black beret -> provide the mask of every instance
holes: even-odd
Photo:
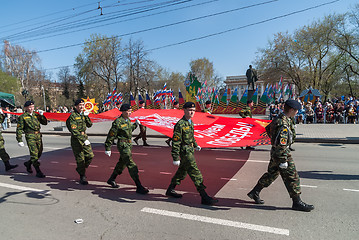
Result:
[[[252,100],[248,100],[247,103],[248,104],[252,103],[254,101]]]
[[[287,100],[285,103],[285,105],[289,106],[289,107],[294,109],[299,110],[303,107],[301,105],[298,101],[294,100]]]
[[[184,109],[189,108],[195,108],[195,104],[192,102],[186,102],[183,107]]]
[[[26,101],[24,105],[24,107],[27,107],[31,105],[34,105],[34,102],[32,101]]]
[[[180,102],[176,101],[172,104],[175,105],[180,104],[178,103]]]
[[[208,100],[204,103],[207,105],[207,104],[211,104],[211,102],[212,101]]]
[[[120,111],[129,111],[127,110],[132,109],[131,105],[129,104],[122,104],[120,108]]]
[[[139,104],[144,104],[144,102],[145,101],[141,100],[140,99]]]
[[[75,106],[79,105],[80,103],[84,103],[84,100],[82,99],[77,99],[75,102]]]

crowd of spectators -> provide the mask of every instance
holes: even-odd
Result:
[[[354,124],[358,122],[359,108],[359,99],[355,97],[349,96],[350,97],[333,98],[328,100],[323,103],[320,99],[316,99],[313,103],[309,101],[305,103],[301,102],[300,98],[296,99],[302,104],[302,109],[299,110],[295,118],[296,123],[336,123],[334,124],[343,123],[350,123]],[[284,102],[283,100],[270,105],[269,110],[269,116],[271,120],[283,111]]]

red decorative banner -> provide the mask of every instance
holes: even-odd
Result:
[[[196,142],[202,147],[207,148],[240,147],[262,145],[266,145],[270,144],[270,140],[265,131],[265,126],[271,122],[270,120],[266,120],[250,118],[234,118],[222,117],[200,112],[196,112],[193,118]],[[170,109],[172,110],[150,109],[141,109],[131,114],[131,121],[138,119],[143,125],[148,127],[172,138],[174,125],[182,118],[184,114],[182,110]],[[93,122],[112,121],[122,114],[117,108],[112,110],[98,114],[89,114],[90,117]],[[66,121],[70,113],[44,113],[44,116],[50,120]],[[7,112],[13,114],[15,113]]]

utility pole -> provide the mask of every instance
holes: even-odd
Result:
[[[43,96],[44,106],[44,111],[46,111],[46,106],[45,97],[45,93],[43,85],[42,84],[41,88],[43,92]]]

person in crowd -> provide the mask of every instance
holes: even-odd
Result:
[[[314,121],[314,110],[312,108],[312,103],[310,102],[308,102],[305,107],[306,121],[306,123],[313,123]]]
[[[353,104],[351,103],[349,106],[347,113],[348,117],[348,123],[352,123],[355,124],[356,116],[356,112]]]

